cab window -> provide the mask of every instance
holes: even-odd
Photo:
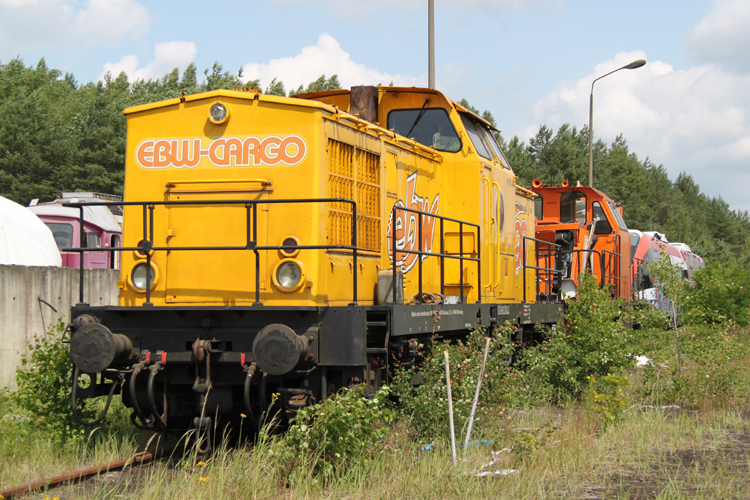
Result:
[[[101,248],[101,233],[86,233],[86,248]]]
[[[609,206],[617,224],[621,230],[625,231],[629,230],[616,204],[612,201],[608,201]]]
[[[481,131],[486,141],[490,146],[493,155],[502,163],[504,168],[508,169],[510,168],[509,164],[502,151],[498,143],[491,130],[492,129],[487,128],[481,124],[477,124],[477,129]]]
[[[597,223],[594,232],[596,234],[612,234],[612,228],[599,202],[592,202],[592,221]]]
[[[411,138],[423,145],[442,151],[451,152],[457,152],[462,148],[461,143],[455,128],[450,120],[448,113],[443,109],[439,108],[406,109],[392,110],[388,115],[388,129],[393,130],[397,133],[406,137]]]
[[[68,248],[73,248],[73,227],[71,224],[63,223],[46,223],[47,227],[51,230],[56,243],[59,249]]]
[[[560,223],[576,223],[585,225],[587,220],[586,211],[586,198],[584,194],[580,192],[564,192],[560,197]]]
[[[478,154],[491,161],[492,157],[488,149],[488,145],[485,144],[481,130],[468,116],[461,114],[461,118],[465,128]]]
[[[543,220],[543,207],[544,203],[543,199],[541,195],[539,195],[535,198],[534,202],[534,206],[535,216],[539,221]]]

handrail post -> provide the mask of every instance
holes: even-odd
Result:
[[[460,297],[461,303],[465,303],[464,300],[464,271],[463,264],[464,260],[463,243],[463,223],[459,223],[459,249],[460,277]]]
[[[80,231],[79,244],[81,249],[78,253],[79,259],[79,303],[84,305],[84,280],[85,276],[84,269],[84,261],[86,244],[85,241],[84,216],[84,206],[80,206],[79,232]]]
[[[147,205],[145,202],[142,206],[142,244],[146,245],[145,244],[148,239],[148,228],[147,209]]]
[[[357,211],[356,202],[351,201],[352,211],[353,216],[352,219],[352,235],[353,257],[353,301],[350,305],[356,306],[358,298],[357,293],[358,284],[357,280],[358,266],[357,243]],[[395,291],[395,283],[394,285],[394,293]]]
[[[152,283],[151,278],[151,251],[146,252],[147,267],[146,274],[146,302],[142,305],[147,306],[152,306],[153,304],[150,299],[151,297],[151,287]],[[150,247],[153,247],[153,231],[154,213],[155,205],[148,205],[149,221],[148,242]]]
[[[419,283],[418,288],[418,303],[421,304],[423,303],[423,299],[422,295],[423,291],[422,274],[422,254],[423,250],[422,233],[422,213],[420,212],[416,215],[418,215],[418,225],[419,253],[417,257],[418,261],[418,279]]]
[[[444,219],[440,217],[440,252],[441,256],[440,261],[440,272],[441,290],[441,294],[443,297],[443,302],[445,298],[444,267],[445,262],[444,241]]]
[[[527,242],[526,237],[523,237],[522,243],[522,247],[523,279],[523,303],[526,303],[527,299],[527,294],[526,287],[527,289],[526,278],[526,264],[527,266],[526,257],[526,252],[527,248],[526,243]]]
[[[478,244],[477,249],[478,249],[477,254],[478,259],[477,262],[477,269],[478,281],[477,280],[478,287],[478,292],[477,303],[481,303],[481,297],[483,289],[482,287],[481,274],[481,229],[477,229],[477,240]],[[490,277],[491,275],[491,268],[490,270]]]
[[[395,203],[391,213],[391,217],[392,239],[391,245],[392,249],[392,264],[393,270],[392,281],[392,299],[394,304],[398,303],[397,302],[396,290],[397,276],[397,256],[396,249],[397,251],[396,238],[396,214],[397,206]]]
[[[252,240],[251,239],[251,204],[247,203],[245,204],[246,212],[246,247],[250,250]]]
[[[260,255],[257,249],[257,209],[258,205],[257,201],[252,201],[252,225],[253,239],[256,243],[256,248],[254,249],[255,261],[255,277],[256,299],[252,306],[259,306],[263,305],[260,299]]]

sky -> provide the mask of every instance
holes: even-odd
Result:
[[[543,124],[555,130],[566,122],[579,128],[587,124],[592,80],[637,59],[647,59],[648,65],[634,70],[622,70],[596,82],[594,89],[594,137],[610,143],[621,133],[634,154],[666,168],[673,181],[682,171],[691,175],[707,196],[721,197],[735,210],[750,210],[750,31],[750,1],[746,0],[435,0],[436,87],[454,100],[467,99],[476,109],[491,111],[506,140],[516,135],[527,144]],[[73,73],[80,83],[102,79],[107,70],[115,76],[125,70],[130,80],[160,78],[177,66],[181,71],[193,61],[201,72],[217,61],[232,73],[242,68],[243,80],[259,79],[265,88],[274,77],[284,82],[287,90],[336,73],[344,87],[363,84],[427,86],[428,58],[427,0],[214,0],[208,3],[191,0],[0,0],[0,65],[19,55],[28,66],[43,57],[50,67]]]

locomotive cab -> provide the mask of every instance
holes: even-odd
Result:
[[[554,245],[560,250],[544,256],[545,261],[538,264],[551,267],[562,277],[561,290],[566,297],[576,296],[582,273],[588,271],[594,274],[602,287],[609,287],[613,296],[630,298],[632,285],[630,235],[622,214],[622,208],[605,194],[593,188],[581,186],[571,186],[566,182],[556,186],[543,185],[540,179],[535,179],[532,190],[540,197],[536,200],[537,238]]]

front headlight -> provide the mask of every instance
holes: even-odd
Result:
[[[130,278],[130,282],[137,291],[145,291],[148,286],[153,288],[157,279],[157,273],[154,266],[149,266],[145,263],[139,263],[132,270]]]
[[[216,124],[221,124],[225,122],[229,117],[230,112],[229,108],[225,103],[217,102],[210,107],[209,114],[209,120]]]
[[[283,291],[293,291],[299,288],[303,282],[304,278],[304,272],[300,262],[293,259],[285,259],[278,264],[274,273],[274,284]]]
[[[567,279],[562,282],[561,290],[563,298],[571,298],[576,297],[578,292],[576,284],[573,280]]]

